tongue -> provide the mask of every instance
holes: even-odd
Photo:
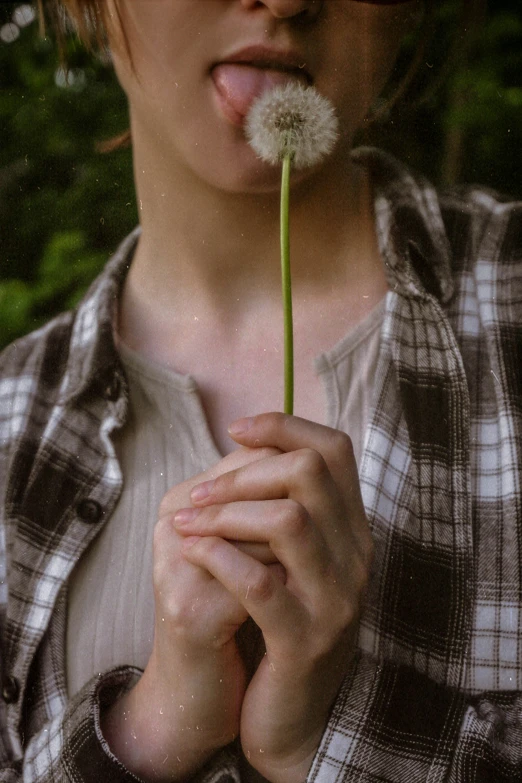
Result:
[[[244,118],[247,114],[254,100],[265,91],[279,85],[285,84],[300,77],[298,73],[291,73],[270,69],[266,69],[246,64],[224,63],[215,67],[213,71],[214,82],[223,99],[237,114]],[[302,79],[306,82],[304,73]]]

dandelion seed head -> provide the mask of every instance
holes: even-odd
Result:
[[[245,132],[249,143],[261,159],[275,165],[290,153],[295,169],[306,168],[315,165],[332,152],[338,138],[338,122],[333,105],[313,87],[305,86],[300,83],[290,82],[267,91],[254,102],[246,119]]]

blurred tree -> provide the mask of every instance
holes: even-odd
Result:
[[[118,243],[137,223],[130,149],[102,156],[94,150],[96,143],[114,135],[127,126],[126,100],[108,63],[90,56],[71,38],[68,42],[67,52],[71,70],[68,79],[59,65],[55,46],[50,38],[40,39],[33,7],[29,4],[3,3],[0,10],[0,347],[20,335],[42,324],[57,312],[74,305]]]
[[[72,36],[68,42],[69,80],[60,67],[52,40],[39,38],[33,6],[28,3],[2,2],[0,12],[0,347],[44,322],[59,310],[73,306],[116,246],[138,221],[134,190],[130,149],[100,156],[95,143],[121,133],[128,125],[126,101],[108,62],[88,55]],[[363,134],[361,141],[382,145],[440,184],[474,180],[522,198],[522,79],[522,13],[519,0],[491,0],[487,21],[482,32],[465,46],[455,41],[462,54],[457,67],[446,75],[444,65],[457,31],[460,0],[442,0],[437,7],[437,26],[414,88],[383,123],[377,122]],[[405,69],[415,44],[413,37],[398,64],[398,74]],[[439,74],[446,77],[436,90]]]
[[[415,168],[424,172],[436,185],[450,185],[460,182],[480,183],[518,198],[522,197],[522,54],[522,8],[519,0],[490,0],[486,18],[466,40],[459,28],[460,9],[468,0],[443,0],[437,7],[436,24],[431,43],[413,88],[385,121],[369,130],[364,142],[375,143],[392,151]],[[411,49],[415,44],[414,38],[406,48],[402,60],[411,58]],[[454,67],[447,69],[449,55]]]

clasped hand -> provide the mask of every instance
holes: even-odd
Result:
[[[300,418],[270,412],[235,424],[230,435],[242,446],[205,474],[170,490],[162,501],[154,544],[155,635],[152,655],[140,682],[114,709],[104,724],[112,750],[137,774],[154,781],[178,780],[195,773],[214,753],[239,735],[245,757],[260,774],[274,783],[301,783],[307,776],[337,692],[352,660],[360,606],[369,570],[373,545],[363,507],[351,440],[343,433]],[[266,651],[250,681],[237,646],[237,631],[250,616],[260,628]]]
[[[230,435],[245,447],[272,447],[281,451],[196,486],[191,493],[192,507],[181,510],[173,517],[177,532],[186,537],[182,547],[183,557],[213,576],[253,619],[261,630],[267,651],[243,696],[240,717],[240,733],[243,750],[252,765],[270,780],[303,780],[318,746],[330,708],[351,659],[361,597],[366,582],[372,545],[360,494],[358,478],[350,440],[345,434],[304,420],[279,414],[266,414],[240,422]],[[254,550],[261,544],[267,544],[276,561],[284,567],[284,576],[269,567],[270,557]]]

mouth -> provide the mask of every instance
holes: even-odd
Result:
[[[212,66],[211,74],[220,108],[226,119],[234,125],[241,126],[254,100],[267,90],[296,80],[308,86],[313,84],[313,78],[303,57],[297,53],[280,51],[255,46],[249,47],[227,57]]]
[[[248,65],[264,70],[280,71],[304,79],[309,84],[313,84],[313,78],[308,66],[307,58],[298,51],[277,49],[261,45],[251,45],[244,48],[223,58],[217,65],[223,63]]]

